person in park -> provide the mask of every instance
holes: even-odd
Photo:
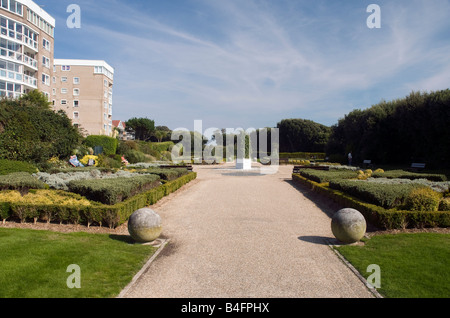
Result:
[[[352,164],[352,154],[350,151],[348,154],[348,163],[350,167]]]

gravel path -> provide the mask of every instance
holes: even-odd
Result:
[[[341,297],[350,298],[374,297],[361,281],[337,256],[328,245],[328,239],[333,240],[330,224],[331,207],[325,204],[319,206],[308,198],[308,192],[294,187],[291,182],[292,166],[281,166],[279,172],[273,175],[262,175],[258,173],[259,166],[254,163],[252,172],[238,174],[230,164],[216,166],[195,166],[198,178],[177,192],[157,203],[153,208],[161,216],[163,225],[163,236],[171,240],[148,269],[123,296],[137,298],[261,298]]]

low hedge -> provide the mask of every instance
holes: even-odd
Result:
[[[405,201],[413,190],[419,188],[425,187],[417,184],[379,184],[356,180],[330,180],[329,187],[343,192],[367,202],[386,208],[390,208],[399,207],[405,204]]]
[[[77,180],[71,181],[67,184],[69,191],[84,196],[90,200],[112,205],[120,202],[128,198],[151,189],[159,185],[160,183],[160,179],[159,175],[149,174],[135,177],[124,177],[101,179]]]
[[[119,203],[112,205],[103,204],[91,201],[89,204],[64,204],[60,203],[50,204],[32,204],[18,201],[12,202],[0,201],[0,216],[3,221],[10,218],[15,218],[25,222],[28,219],[41,220],[49,222],[54,221],[73,223],[76,224],[83,223],[89,226],[94,223],[101,224],[106,224],[111,228],[117,227],[127,221],[133,212],[137,210],[154,204],[165,196],[177,190],[184,185],[193,180],[198,176],[195,172],[192,172],[179,178],[149,190],[133,196]],[[48,190],[60,195],[69,197],[76,200],[86,200],[82,196],[75,194],[57,190]]]
[[[324,153],[320,153],[300,152],[296,152],[294,153],[279,153],[279,158],[282,159],[306,159],[308,160],[314,157],[315,159],[319,159],[322,160],[326,158],[326,154]]]
[[[20,161],[16,161],[4,159],[0,159],[0,175],[5,175],[17,172],[27,172],[31,174],[34,173],[38,172],[38,171],[37,167],[32,164],[26,162]]]
[[[323,171],[325,170],[302,169],[300,173],[302,176],[307,178],[318,183],[330,182],[332,180],[357,178],[358,174],[356,171],[346,169]]]
[[[393,209],[388,209],[372,204],[363,201],[339,190],[330,188],[327,183],[318,183],[308,179],[298,174],[292,174],[292,180],[296,183],[307,187],[314,191],[331,199],[340,205],[347,208],[353,208],[361,212],[369,223],[379,228],[386,229],[416,228],[431,227],[450,227],[450,211],[440,211],[436,212],[420,211],[409,211]]]
[[[48,188],[48,185],[34,177],[30,173],[26,172],[18,172],[5,175],[0,175],[0,191],[5,190],[18,190],[24,193],[27,193],[29,189],[44,189]]]
[[[144,173],[155,174],[157,175],[163,180],[171,181],[176,179],[182,176],[187,174],[189,171],[185,168],[150,168],[146,169],[140,170],[135,171],[139,173]]]
[[[372,177],[377,178],[395,178],[415,180],[416,179],[426,179],[432,181],[436,181],[440,182],[443,181],[447,181],[447,179],[446,175],[442,174],[422,173],[413,172],[401,170],[388,170],[390,171],[380,172],[375,171],[372,175]]]

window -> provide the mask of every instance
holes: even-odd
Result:
[[[50,43],[47,39],[43,38],[43,48],[44,48],[49,51],[50,51]]]
[[[63,94],[67,94],[67,88],[61,88],[61,93]]]
[[[50,85],[50,76],[46,74],[42,74],[42,83],[46,85]]]
[[[67,104],[67,100],[61,100],[61,105],[66,105]]]
[[[52,78],[52,82],[55,83],[56,83],[56,78],[54,75]]]
[[[73,79],[73,83],[76,84],[80,84],[80,78],[78,77],[74,77]]]
[[[73,118],[76,119],[80,118],[79,117],[79,112],[74,112],[73,114]]]
[[[65,82],[63,83],[67,82],[67,77],[61,77],[61,82]]]
[[[63,66],[65,65],[61,66],[61,70],[64,71],[70,71],[70,66]]]
[[[76,89],[73,89],[73,94],[74,96],[78,96],[80,94],[80,90],[78,88],[74,88]]]
[[[52,95],[56,95],[56,88],[53,88],[52,91]]]
[[[45,67],[50,68],[50,59],[44,56],[43,57],[42,62]]]
[[[78,100],[74,100],[73,105],[73,107],[78,107],[79,105],[79,101]]]

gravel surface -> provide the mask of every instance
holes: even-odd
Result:
[[[199,177],[175,193],[155,204],[153,208],[162,218],[163,230],[162,235],[170,241],[149,268],[126,293],[123,297],[144,298],[265,298],[337,297],[354,298],[373,297],[359,278],[342,262],[328,245],[337,243],[331,232],[331,217],[334,207],[316,200],[319,206],[308,198],[313,194],[292,185],[291,180],[292,166],[281,166],[279,172],[273,175],[263,175],[259,173],[259,165],[253,164],[254,170],[247,172],[237,172],[231,164],[213,166],[194,166]]]

